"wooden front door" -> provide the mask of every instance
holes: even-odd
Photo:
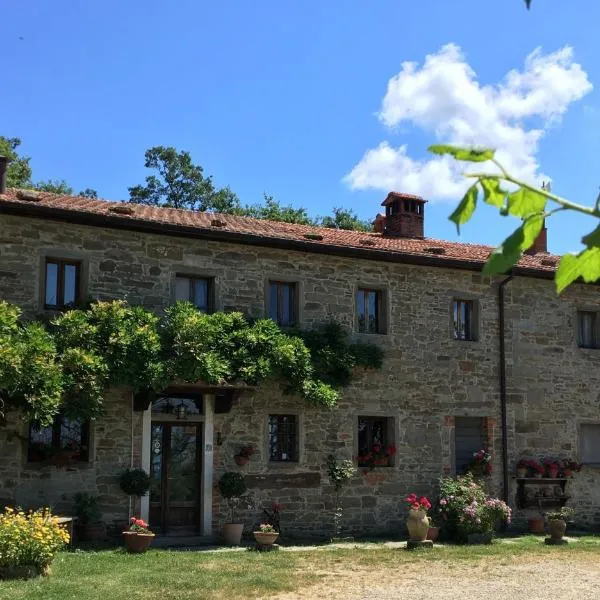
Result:
[[[150,525],[162,534],[170,533],[198,531],[200,527],[200,515],[201,445],[201,423],[152,422],[151,453]]]

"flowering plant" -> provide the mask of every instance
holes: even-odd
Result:
[[[26,513],[7,507],[0,517],[0,567],[35,566],[42,570],[47,569],[54,556],[63,546],[69,542],[69,534],[59,523],[57,518],[52,516],[50,510],[46,509]]]
[[[474,453],[468,470],[472,472],[476,475],[491,475],[493,469],[492,460],[492,454],[486,449],[482,449]]]
[[[380,443],[376,443],[371,446],[371,449],[358,455],[356,459],[360,466],[370,466],[371,468],[375,465],[388,459],[395,455],[397,451],[396,446],[392,445],[384,446]]]
[[[143,520],[135,517],[131,517],[130,522],[129,531],[140,534],[148,534],[152,533],[150,529],[148,524]]]
[[[405,500],[408,504],[410,510],[423,511],[427,511],[431,508],[431,504],[427,497],[422,496],[419,498],[417,498],[416,494],[412,493],[407,496]]]
[[[573,508],[567,507],[561,507],[560,511],[551,512],[547,513],[546,516],[548,520],[566,520],[572,516],[574,512]]]
[[[563,459],[561,467],[563,475],[566,477],[570,476],[572,473],[581,471],[582,467],[583,467],[582,463],[579,463],[571,459]]]
[[[537,472],[539,474],[543,474],[545,470],[545,469],[544,465],[539,462],[540,461],[534,459],[530,459],[527,461],[527,465],[533,472]]]
[[[274,531],[281,533],[280,524],[280,512],[283,507],[279,502],[272,502],[270,509],[263,508],[263,513],[266,518],[265,523],[269,525],[273,526]]]
[[[259,529],[261,533],[277,533],[276,529],[271,524],[267,523],[263,523],[259,525]]]
[[[254,447],[250,445],[241,448],[237,456],[244,458],[248,458],[249,459],[256,451]]]

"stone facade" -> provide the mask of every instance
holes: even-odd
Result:
[[[390,416],[397,450],[394,465],[359,473],[344,489],[346,531],[366,535],[398,533],[403,526],[402,499],[409,491],[434,496],[439,476],[454,471],[454,426],[456,416],[487,417],[487,433],[494,456],[494,473],[488,484],[494,493],[502,495],[499,369],[498,282],[473,271],[401,264],[109,229],[0,214],[0,297],[22,306],[29,317],[42,312],[42,267],[45,256],[83,259],[85,295],[96,299],[123,298],[157,311],[174,301],[174,274],[214,276],[216,310],[240,310],[251,316],[264,315],[267,279],[298,282],[300,324],[307,328],[333,319],[355,333],[355,296],[358,285],[379,289],[384,293],[386,335],[355,334],[356,338],[378,343],[385,351],[384,369],[358,373],[334,410],[309,408],[299,399],[283,395],[276,384],[266,385],[235,400],[231,412],[214,417],[214,481],[227,469],[246,474],[257,507],[280,501],[284,531],[300,535],[331,535],[332,496],[325,465],[327,454],[349,459],[356,454],[358,416]],[[509,469],[510,475],[509,501],[513,506],[516,490],[513,474],[516,461],[525,454],[579,455],[579,428],[582,423],[600,423],[600,351],[579,349],[576,342],[576,309],[600,309],[600,287],[576,285],[557,298],[552,281],[517,276],[506,287],[506,329]],[[128,501],[118,490],[116,475],[132,462],[140,465],[141,412],[132,414],[129,394],[116,390],[107,401],[107,414],[93,426],[94,458],[87,469],[47,474],[27,466],[22,441],[0,429],[0,495],[28,505],[67,502],[70,490],[88,489],[99,494],[108,519],[127,517]],[[279,413],[299,415],[300,451],[298,464],[277,464],[267,461],[267,417]],[[594,527],[600,524],[600,471],[587,467],[566,485],[579,523]],[[476,302],[478,341],[458,342],[451,335],[451,304],[456,297]],[[245,467],[236,466],[233,456],[245,444],[253,444],[258,450]],[[213,513],[215,532],[226,515],[215,489]],[[260,519],[260,508],[243,512],[248,526]],[[517,523],[529,515],[531,511],[516,511]]]

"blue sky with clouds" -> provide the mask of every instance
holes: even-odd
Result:
[[[35,179],[64,178],[76,189],[92,187],[109,199],[127,198],[127,187],[144,181],[143,152],[152,145],[172,145],[189,151],[219,185],[230,185],[245,203],[258,202],[266,191],[284,203],[307,207],[313,215],[328,213],[334,205],[353,208],[362,218],[373,218],[389,188],[427,196],[427,236],[457,240],[454,226],[446,220],[464,185],[454,164],[427,157],[426,146],[440,140],[494,145],[516,173],[533,180],[551,176],[555,193],[592,204],[600,187],[599,35],[600,2],[587,0],[574,3],[533,0],[532,11],[526,11],[521,0],[327,1],[141,1],[0,0],[2,75],[0,82],[0,135],[22,137],[22,151],[31,156]],[[497,244],[513,224],[487,208],[464,229],[460,240]],[[549,223],[550,249],[560,252],[577,249],[579,236],[592,227],[585,218],[570,217]]]

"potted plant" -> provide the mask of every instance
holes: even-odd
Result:
[[[492,455],[487,449],[482,449],[472,454],[474,455],[469,466],[468,470],[472,472],[476,476],[487,476],[491,475],[493,468],[491,461],[492,461]]]
[[[517,478],[527,478],[529,474],[529,460],[522,458],[517,463],[516,470]]]
[[[124,543],[128,552],[133,553],[143,553],[149,548],[155,536],[155,534],[151,532],[147,523],[141,519],[131,516],[129,529],[122,532]]]
[[[253,532],[254,537],[257,543],[264,546],[269,546],[273,545],[277,538],[278,538],[279,534],[272,525],[267,523],[259,524],[259,530]]]
[[[532,458],[529,462],[529,467],[531,470],[533,477],[538,478],[542,478],[545,471],[545,467],[538,461]]]
[[[249,461],[251,456],[255,453],[254,447],[250,445],[241,448],[237,455],[234,456],[234,460],[238,466],[242,466],[246,465]]]
[[[545,534],[545,524],[543,516],[538,516],[536,517],[532,517],[528,519],[528,525],[530,533],[537,534]]]
[[[129,468],[120,475],[119,482],[121,489],[126,495],[141,497],[147,493],[150,487],[150,476],[142,468]]]
[[[409,508],[409,512],[406,524],[408,529],[410,541],[417,541],[421,542],[426,540],[430,524],[429,518],[426,512],[431,508],[431,504],[428,499],[424,496],[417,498],[416,494],[412,493],[405,500],[408,504]]]
[[[562,476],[566,478],[570,478],[574,475],[572,474],[580,471],[582,467],[582,464],[575,461],[571,459],[564,459],[562,462]]]
[[[243,523],[237,523],[235,519],[235,511],[239,502],[241,497],[245,494],[247,488],[244,477],[241,474],[233,472],[227,472],[223,474],[218,483],[219,491],[222,497],[226,500],[230,510],[231,521],[225,523],[223,533],[226,545],[240,545],[244,526]]]
[[[556,479],[560,470],[560,466],[559,462],[555,459],[550,457],[546,457],[543,461],[543,464],[545,468],[545,476],[551,478]]]
[[[372,469],[376,466],[389,466],[391,458],[396,454],[397,450],[394,445],[383,446],[382,444],[374,443],[369,451],[359,454],[356,458],[359,467],[364,467],[366,466]]]
[[[74,495],[74,509],[77,520],[75,528],[78,541],[82,541],[89,542],[102,540],[105,536],[105,526],[101,519],[101,513],[98,504],[98,498],[82,491]]]
[[[573,513],[573,509],[566,507],[562,507],[559,511],[547,513],[548,527],[549,530],[551,543],[560,543],[566,530],[566,521]]]
[[[429,515],[429,526],[426,539],[434,542],[438,539],[440,531],[440,527],[436,523],[435,519]]]

